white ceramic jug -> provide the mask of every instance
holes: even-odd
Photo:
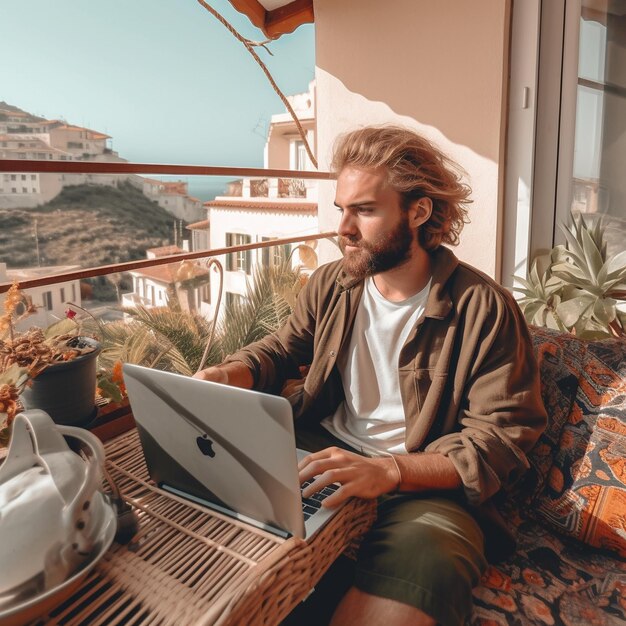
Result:
[[[8,455],[0,469],[0,605],[0,611],[28,600],[61,584],[91,557],[97,542],[102,543],[100,536],[105,522],[108,526],[115,510],[101,490],[102,469],[104,464],[104,449],[97,437],[83,429],[55,424],[46,412],[39,410],[30,410],[16,415]],[[87,460],[69,448],[63,435],[78,439],[89,454]]]

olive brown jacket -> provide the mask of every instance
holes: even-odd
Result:
[[[518,478],[529,466],[525,453],[534,445],[546,423],[546,414],[541,399],[538,371],[527,326],[515,301],[507,291],[481,272],[458,260],[448,248],[440,247],[432,253],[433,277],[424,312],[401,350],[398,366],[400,385],[406,421],[406,447],[409,452],[438,452],[450,458],[460,475],[467,503],[476,506],[487,500],[503,486]],[[343,399],[343,389],[336,363],[341,350],[347,348],[355,316],[363,289],[363,281],[349,276],[339,260],[321,267],[312,276],[298,297],[294,312],[280,330],[229,357],[229,361],[241,361],[251,369],[256,389],[278,394],[287,379],[299,378],[299,367],[310,365],[310,370],[297,391],[289,397],[297,420],[320,420],[332,413]]]

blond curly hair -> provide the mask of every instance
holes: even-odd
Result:
[[[433,206],[431,217],[418,230],[418,241],[425,250],[433,250],[443,243],[457,246],[459,242],[459,235],[465,223],[469,222],[466,205],[472,202],[468,199],[472,190],[462,182],[463,170],[429,141],[412,130],[395,126],[369,126],[338,136],[330,169],[338,173],[347,166],[372,169],[384,167],[388,174],[388,182],[402,196],[402,206],[406,211],[412,202],[423,197],[431,198]]]

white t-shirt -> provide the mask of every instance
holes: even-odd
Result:
[[[423,311],[430,287],[430,282],[417,294],[401,302],[391,302],[380,294],[372,278],[368,277],[365,281],[363,295],[359,304],[349,345],[339,354],[338,365],[346,398],[333,415],[324,419],[321,424],[335,436],[365,454],[406,453],[405,440],[405,416],[400,391],[398,368],[400,351]]]

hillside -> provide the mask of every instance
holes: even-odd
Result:
[[[39,117],[34,115],[15,106],[9,104],[4,101],[0,101],[0,120],[6,118],[6,113],[19,113],[24,115],[23,122],[32,122],[45,121],[44,118]]]
[[[35,223],[38,233],[40,265],[78,264],[82,267],[90,267],[145,258],[145,252],[148,248],[171,244],[174,236],[174,217],[157,204],[144,196],[138,189],[127,183],[122,183],[118,188],[84,185],[67,187],[52,201],[33,209],[10,209],[0,210],[0,262],[6,262],[9,268],[37,266]]]

